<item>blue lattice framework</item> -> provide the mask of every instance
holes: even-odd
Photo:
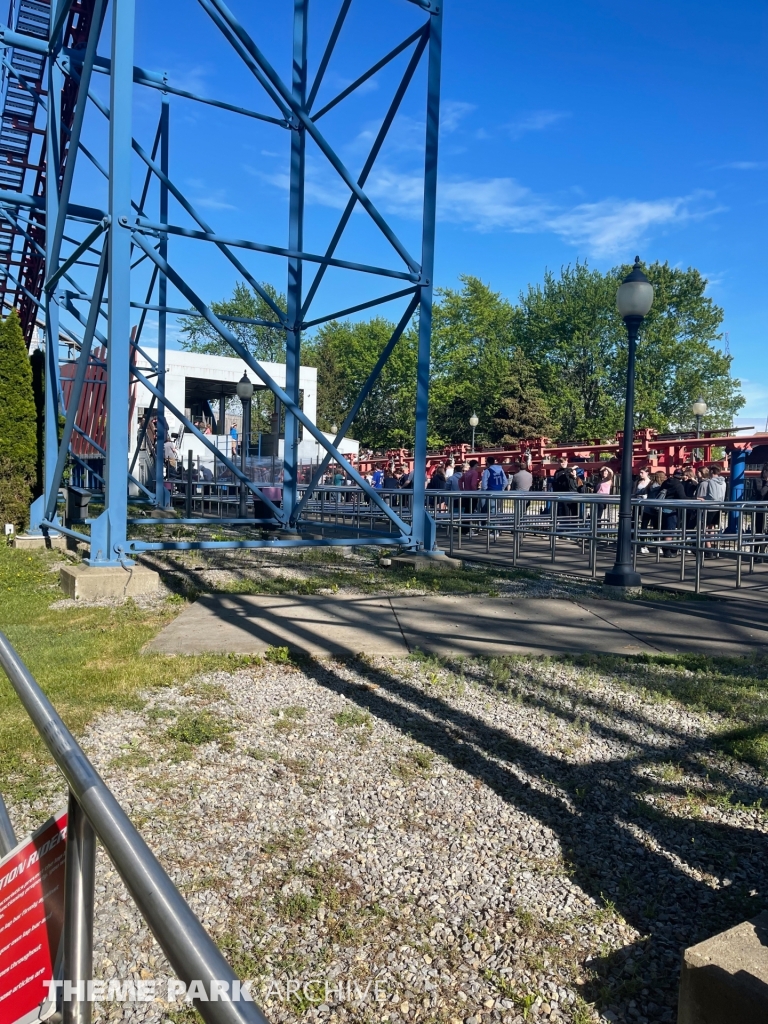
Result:
[[[58,508],[59,490],[75,433],[104,457],[104,511],[90,522],[90,565],[128,564],[132,554],[156,548],[254,547],[362,542],[360,534],[305,541],[299,533],[305,501],[330,461],[338,463],[391,523],[390,532],[365,536],[364,543],[398,543],[416,550],[434,549],[434,526],[424,502],[433,279],[442,25],[442,0],[400,0],[424,12],[416,29],[318,111],[316,99],[353,1],[343,0],[314,74],[310,76],[307,56],[309,0],[293,0],[292,81],[280,77],[253,36],[221,0],[196,0],[231,48],[233,61],[242,62],[258,83],[272,112],[262,113],[175,88],[167,76],[134,66],[135,0],[87,0],[60,0],[51,4],[48,35],[24,33],[21,23],[2,32],[8,66],[18,67],[17,53],[35,54],[47,89],[43,166],[59,168],[59,174],[43,176],[45,187],[32,194],[6,188],[0,195],[2,217],[45,268],[34,282],[20,266],[17,292],[46,324],[46,411],[44,493],[31,507],[31,530],[67,533]],[[285,248],[217,234],[169,174],[169,105],[175,95],[262,121],[290,134],[289,236]],[[282,527],[280,539],[149,541],[128,539],[129,482],[152,504],[166,505],[161,459],[157,458],[155,488],[140,483],[129,473],[129,393],[132,378],[148,389],[157,408],[168,408],[271,512],[269,523]],[[284,478],[282,503],[274,503],[164,395],[167,315],[185,313],[192,306],[285,406]],[[337,450],[398,341],[416,314],[418,322],[413,520],[406,523]],[[405,308],[395,330],[332,443],[302,412],[299,391],[301,335],[307,328],[396,300]],[[196,240],[200,246],[213,245],[271,308],[275,319],[248,321],[286,332],[286,385],[282,390],[196,292],[169,252],[175,237]],[[420,259],[413,257],[366,191],[366,184],[418,68],[426,64],[426,111],[424,145],[424,189]],[[322,132],[321,119],[402,53],[408,61],[360,173],[354,175]],[[323,254],[304,249],[306,150],[309,138],[347,192],[346,206]],[[313,301],[329,267],[355,271],[356,278],[388,282],[382,294],[313,320]],[[358,206],[386,241],[396,266],[377,266],[341,260],[334,254]],[[87,436],[78,420],[79,401],[91,367],[103,367],[106,350],[105,444]],[[282,256],[287,263],[287,304],[281,309],[241,261],[238,250]],[[143,146],[134,136],[134,85],[159,92],[159,120],[153,145]],[[108,180],[108,200],[105,210],[76,204],[71,200],[84,160]],[[309,488],[300,498],[297,460],[299,424],[326,452]],[[84,143],[83,122],[98,116],[108,121],[108,160],[105,168]],[[74,379],[65,410],[59,378],[59,348],[64,343],[76,354]],[[148,310],[158,314],[157,360],[151,360],[140,346]],[[140,195],[132,195],[131,164],[138,154],[146,174]],[[187,214],[196,227],[169,223],[169,198]],[[148,286],[136,296],[135,266],[152,267]],[[93,88],[94,74],[109,75],[109,103]],[[72,21],[89,27],[84,39],[72,46]],[[179,293],[190,306],[179,309],[168,304],[169,287]],[[152,182],[159,197],[157,217],[147,211]],[[152,369],[138,370],[133,357],[139,351]],[[57,418],[65,416],[62,438],[57,438]],[[158,417],[158,448],[162,452],[162,417]],[[305,290],[304,269],[315,272]],[[24,77],[14,70],[15,82],[25,89]]]

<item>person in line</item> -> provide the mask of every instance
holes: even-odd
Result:
[[[575,469],[569,466],[567,457],[561,457],[559,461],[559,466],[552,479],[552,491],[556,493],[577,493],[579,489]],[[577,503],[565,502],[558,502],[557,515],[573,517],[577,515]]]
[[[502,491],[507,487],[508,481],[507,477],[501,465],[496,460],[494,456],[488,456],[486,460],[486,467],[482,474],[480,486],[481,490],[488,491]]]
[[[753,524],[752,528],[753,538],[759,540],[754,549],[757,552],[764,552],[766,547],[765,541],[766,525],[766,513],[763,511],[753,513]],[[756,486],[754,502],[768,503],[768,465],[764,465],[761,471],[760,479],[756,482]]]
[[[427,490],[436,491],[441,491],[446,489],[446,479],[443,466],[438,464],[435,468],[427,484]],[[427,503],[428,507],[440,510],[444,508],[441,498],[429,497]]]
[[[382,487],[384,478],[384,470],[377,466],[373,473],[372,482],[372,486],[379,491]]]
[[[638,476],[633,484],[632,493],[633,499],[643,500],[647,498],[653,482],[651,476],[651,472],[650,467],[642,467],[639,471]],[[646,529],[646,523],[652,518],[652,514],[643,510],[641,517],[641,530]],[[648,554],[649,550],[647,546],[642,546],[639,553]]]
[[[533,479],[532,473],[518,462],[511,465],[512,472],[509,481],[509,491],[532,491]]]
[[[678,467],[667,479],[663,485],[659,497],[676,501],[684,501],[686,496],[683,484],[683,471]],[[662,539],[667,540],[673,539],[672,535],[678,528],[678,509],[671,506],[662,508],[662,531],[669,534]],[[662,548],[662,557],[675,557],[678,553],[677,548]]]
[[[455,470],[455,461],[452,456],[446,463],[444,467],[444,472],[446,480],[450,480],[454,474]]]
[[[711,465],[708,471],[708,477],[703,479],[697,489],[696,496],[697,500],[717,502],[725,501],[727,485],[719,466]],[[720,528],[721,514],[719,508],[706,511],[706,533],[709,539],[705,540],[705,548],[712,548],[711,538]],[[715,553],[710,553],[708,557],[718,557]]]
[[[686,466],[683,471],[683,485],[687,500],[691,501],[695,499],[699,483],[696,471],[693,466]],[[695,531],[696,523],[696,510],[688,508],[685,513],[686,531]]]
[[[461,491],[475,493],[479,490],[482,473],[477,459],[471,459],[462,474],[459,486]],[[476,513],[478,509],[478,499],[475,497],[462,498],[462,513],[470,515]],[[462,532],[471,534],[471,526],[462,527]]]
[[[610,495],[612,490],[614,479],[614,471],[606,466],[601,468],[597,485],[594,493],[601,495]],[[595,503],[595,513],[599,524],[607,507],[605,503]]]

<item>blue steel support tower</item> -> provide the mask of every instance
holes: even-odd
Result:
[[[4,121],[13,97],[28,94],[22,170],[0,190],[0,287],[4,308],[18,307],[28,340],[36,324],[45,326],[46,378],[44,493],[31,510],[31,530],[68,533],[57,501],[66,465],[83,461],[72,449],[73,437],[104,459],[103,510],[90,523],[90,565],[130,564],[131,556],[146,549],[285,546],[293,544],[396,543],[414,550],[433,551],[435,531],[424,502],[434,260],[443,0],[399,0],[408,35],[318,110],[317,100],[353,3],[343,0],[314,73],[309,67],[310,1],[294,0],[291,81],[285,80],[266,57],[263,46],[222,0],[196,0],[218,33],[257,83],[270,113],[196,94],[175,85],[166,74],[135,67],[136,0],[11,0],[9,28],[2,30]],[[170,113],[174,95],[290,132],[289,221],[285,247],[223,235],[207,222],[171,174]],[[165,389],[168,315],[190,316],[190,309],[207,323],[285,408],[285,451],[282,502],[274,500],[168,400]],[[223,540],[208,540],[203,531],[188,541],[146,540],[129,514],[129,484],[139,491],[141,501],[162,509],[168,502],[162,474],[163,414],[167,408],[270,513],[249,523],[280,526],[279,539],[253,538],[244,530]],[[411,518],[390,507],[338,450],[397,343],[416,314],[418,318],[414,491]],[[301,409],[299,382],[302,331],[394,300],[402,303],[400,320],[333,441],[329,441]],[[424,187],[420,259],[412,255],[366,190],[366,183],[421,65],[426,64]],[[211,310],[174,258],[174,239],[195,240],[201,261],[212,246],[269,306],[272,318],[246,321],[285,332],[286,384],[282,389],[241,343],[227,322]],[[360,173],[353,173],[323,132],[322,118],[402,54],[408,60]],[[389,530],[309,540],[300,536],[308,501],[331,460],[339,464],[389,523]],[[305,250],[307,147],[309,141],[344,185],[348,199],[324,252]],[[130,452],[129,393],[134,380],[146,387],[157,415],[155,475],[148,486],[133,475],[138,449]],[[319,287],[331,267],[354,272],[359,281],[381,281],[380,294],[322,316],[312,316]],[[360,209],[388,244],[393,260],[360,264],[335,255],[350,219]],[[284,258],[287,270],[287,306],[281,309],[242,261],[250,251]],[[107,370],[102,444],[81,417],[80,402],[90,374]],[[153,143],[135,137],[134,95],[137,88],[158,96],[159,120]],[[325,452],[302,496],[298,470],[298,441],[301,427]],[[75,202],[83,166],[107,179],[107,200],[102,208]],[[157,359],[150,359],[141,344],[148,310],[157,313]],[[87,128],[97,122],[107,126],[106,154],[97,154],[83,141]],[[65,402],[60,375],[61,345],[76,355],[71,386]],[[30,155],[31,139],[44,120],[45,143],[37,166]],[[140,195],[132,189],[132,162],[138,158],[145,171]],[[148,283],[139,293],[135,268],[152,268]],[[103,75],[109,76],[109,102],[92,85]],[[206,519],[166,521],[205,528]],[[235,516],[215,523],[245,528]],[[45,106],[39,98],[43,82],[47,92]],[[144,369],[134,365],[137,353],[144,359]],[[354,0],[363,10],[372,0]],[[152,207],[153,184],[159,199]]]

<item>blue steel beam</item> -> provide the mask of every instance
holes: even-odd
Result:
[[[219,247],[228,246],[294,259],[299,259],[310,262],[401,280],[416,282],[420,280],[418,272],[400,271],[343,260],[335,259],[309,252],[269,245],[249,240],[219,235],[208,229],[200,231],[176,225],[163,225],[138,216],[134,224],[144,231],[155,233],[159,236],[164,231],[178,236],[211,242]],[[275,309],[274,301],[269,304]]]
[[[66,216],[77,160],[78,150],[87,101],[87,93],[102,24],[105,0],[94,0],[93,14],[84,55],[80,83],[70,135],[69,148],[59,198],[59,208],[56,222],[51,238],[46,229],[46,248],[47,254],[46,269],[50,279],[57,270]],[[63,0],[57,15],[56,26],[52,31],[52,39],[59,38],[71,1]],[[49,166],[49,177],[54,178],[54,169]],[[58,164],[55,177],[58,178]]]
[[[43,492],[32,504],[30,510],[30,533],[39,533],[40,523],[44,516],[45,496],[51,493],[58,456],[58,422],[60,391],[58,359],[59,325],[59,308],[57,296],[51,291],[44,293],[45,343],[45,367],[43,449]],[[47,168],[52,169],[61,167],[60,137],[61,109],[63,74],[54,61],[49,60],[47,69],[48,102],[45,149]],[[58,173],[50,173],[47,177],[46,196],[39,201],[45,205],[45,223],[50,226],[57,222],[59,205],[58,184]],[[61,32],[54,38],[49,38],[49,45],[61,45]]]
[[[352,0],[343,0],[341,7],[316,73],[309,95],[306,101],[306,110],[311,111],[318,92],[348,13]]]
[[[319,111],[312,116],[312,121],[316,123],[319,119],[331,110],[382,69],[423,35],[425,31],[423,27],[417,30],[410,36],[394,48],[383,58],[370,68],[362,75],[330,101]]]
[[[434,524],[426,511],[425,500],[427,436],[431,350],[433,287],[439,128],[442,36],[442,6],[430,20],[427,89],[427,98],[422,235],[422,269],[423,275],[419,311],[419,333],[417,367],[414,457],[412,542],[414,547],[431,550],[434,542]]]
[[[285,430],[283,464],[284,475],[283,506],[289,524],[293,526],[293,511],[298,499],[298,461],[299,425],[292,410],[300,405],[300,384],[301,317],[303,284],[303,262],[301,256],[288,259],[285,392],[291,399],[285,410]],[[291,134],[289,204],[289,248],[298,253],[303,252],[304,234],[304,191],[306,167],[306,134],[301,124],[297,124]],[[292,99],[299,108],[305,109],[307,86],[307,38],[308,0],[294,0],[294,28],[292,72]]]
[[[165,418],[162,411],[165,394],[167,315],[164,308],[167,304],[167,277],[155,266],[154,271],[159,274],[158,291],[158,300],[160,307],[158,319],[158,376],[157,383],[159,394],[158,415],[156,419],[155,470],[155,488],[157,505],[163,509],[168,503],[163,477],[165,433]],[[160,122],[161,144],[160,167],[166,178],[169,172],[169,134],[170,126],[168,97],[164,95],[161,102],[161,117]],[[167,225],[168,217],[169,194],[167,186],[160,181],[160,222]],[[168,260],[168,234],[163,232],[160,239],[159,254],[163,260]],[[141,313],[141,327],[146,316],[146,310]],[[152,173],[149,168],[147,174]]]
[[[113,0],[112,13],[109,143],[109,254],[106,439],[107,459],[105,478],[104,512],[92,523],[90,565],[109,565],[124,564],[119,552],[125,548],[128,493],[126,483],[129,449],[128,403],[130,380],[130,284],[131,234],[128,226],[131,213],[131,164],[134,32],[135,28],[135,0]]]
[[[349,315],[413,294],[419,288],[408,288],[397,292],[388,294],[347,308],[322,317],[309,322],[302,322],[301,329],[307,329],[332,320],[336,320]]]
[[[206,233],[213,235],[209,226],[199,214],[184,195],[162,171],[133,137],[130,142],[134,150],[166,187],[174,197]],[[256,293],[260,295],[280,319],[284,320],[285,314],[275,303],[269,294],[229,249],[225,243],[216,241],[217,246],[220,250],[242,275]],[[109,122],[110,116],[110,110],[90,91],[89,98]],[[157,225],[158,231],[171,230],[167,225]]]

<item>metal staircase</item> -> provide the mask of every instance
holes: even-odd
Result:
[[[0,189],[29,195],[44,201],[46,188],[45,108],[47,59],[44,55],[10,47],[5,50],[0,81]],[[0,215],[0,299],[4,312],[14,307],[18,310],[27,344],[31,344],[44,277],[45,216],[43,205],[30,208],[24,223],[14,223]],[[19,33],[47,40],[51,13],[50,0],[11,0],[8,27]],[[93,0],[75,0],[70,9],[64,31],[64,46],[76,50],[85,46],[93,12]],[[57,171],[60,184],[68,153],[68,130],[71,126],[77,97],[77,81],[69,77],[62,95],[62,135],[60,141],[61,164]]]

